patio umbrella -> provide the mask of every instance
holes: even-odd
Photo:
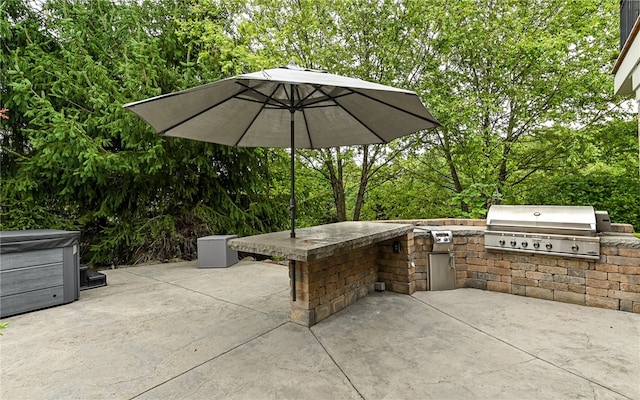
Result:
[[[259,71],[124,105],[152,126],[159,134],[241,147],[278,147],[291,149],[291,187],[290,196],[291,238],[295,238],[295,219],[296,213],[294,164],[296,148],[320,148],[362,144],[386,143],[401,136],[438,126],[438,122],[424,106],[414,92],[357,79],[331,74],[323,71],[304,69],[292,63],[284,67]]]

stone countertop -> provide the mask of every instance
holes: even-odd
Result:
[[[624,234],[618,233],[607,232],[599,234],[600,239],[600,243],[605,245],[619,247],[636,249],[640,249],[640,239],[631,234]]]
[[[296,229],[296,238],[290,238],[290,231],[283,231],[234,239],[229,240],[227,244],[230,249],[240,251],[271,256],[277,256],[292,260],[305,261],[312,261],[332,256],[338,253],[362,247],[404,235],[414,230],[414,226],[410,224],[400,224],[357,221],[349,221],[306,228]]]
[[[420,225],[418,226],[414,226],[414,235],[417,237],[426,236],[430,236],[432,231],[444,231],[451,230],[454,236],[474,236],[483,235],[486,228],[485,226],[473,226],[451,225],[444,225],[440,226],[432,225]]]

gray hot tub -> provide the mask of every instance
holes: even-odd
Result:
[[[34,310],[72,302],[79,298],[79,244],[80,232],[76,231],[48,230],[25,230],[21,231],[0,231],[0,318]]]

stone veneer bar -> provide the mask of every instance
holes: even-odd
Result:
[[[339,311],[368,294],[372,290],[373,282],[380,281],[385,282],[387,289],[400,293],[411,294],[415,291],[413,262],[413,225],[375,222],[352,221],[325,225],[296,230],[296,238],[290,238],[289,231],[284,231],[229,240],[227,245],[233,250],[280,257],[296,261],[296,301],[291,301],[290,321],[307,326],[311,326],[330,315]]]
[[[487,251],[484,247],[485,221],[472,219],[433,219],[425,220],[362,222],[346,222],[299,229],[295,239],[291,239],[287,231],[229,240],[230,249],[296,260],[296,302],[291,301],[290,321],[311,326],[348,306],[372,291],[374,281],[385,282],[386,290],[409,295],[428,288],[428,254],[432,249],[433,243],[430,231],[448,229],[453,230],[456,272],[456,288],[467,287],[624,311],[640,313],[640,240],[632,235],[633,226],[625,224],[612,224],[612,231],[601,234],[601,255],[599,260],[585,260],[552,255],[515,253],[496,250]]]

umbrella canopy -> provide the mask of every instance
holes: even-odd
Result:
[[[241,147],[291,147],[290,113],[296,113],[293,129],[295,148],[319,148],[361,144],[385,143],[404,135],[438,126],[438,122],[423,105],[415,92],[318,71],[302,69],[291,65],[242,75],[189,89],[124,105],[146,121],[160,134]]]

